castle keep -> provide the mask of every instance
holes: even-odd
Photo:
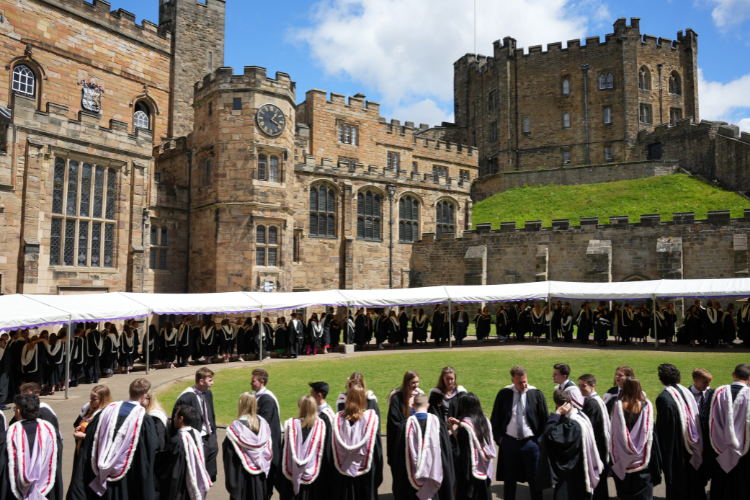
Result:
[[[238,70],[224,66],[225,0],[159,0],[159,22],[135,24],[135,15],[99,0],[4,0],[0,10],[0,293],[60,294],[111,291],[177,292],[274,291],[404,287],[434,284],[499,283],[539,279],[618,280],[628,278],[611,257],[623,251],[638,276],[715,277],[747,272],[746,222],[715,214],[708,223],[671,224],[618,222],[606,227],[590,222],[574,229],[560,221],[553,231],[528,222],[525,229],[472,227],[472,203],[517,185],[540,183],[574,184],[669,174],[685,168],[736,190],[750,191],[746,173],[750,152],[750,137],[729,124],[700,121],[697,91],[697,33],[680,31],[675,41],[640,34],[638,19],[616,21],[614,34],[596,38],[522,50],[510,36],[495,44],[493,58],[468,54],[455,62],[455,122],[436,126],[381,118],[379,105],[360,94],[349,97],[316,89],[300,93],[290,75],[250,65]],[[701,257],[691,248],[707,240],[715,251],[718,271],[710,276],[689,262]],[[581,259],[591,263],[583,275],[573,269]]]

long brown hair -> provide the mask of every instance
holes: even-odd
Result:
[[[366,396],[367,392],[367,389],[364,377],[360,372],[353,372],[347,380],[346,387],[347,391],[355,385],[360,385],[364,391]]]
[[[305,395],[298,400],[299,414],[299,418],[301,421],[302,428],[312,428],[315,426],[318,415],[318,408],[314,398],[310,395]]]
[[[365,389],[361,385],[353,385],[347,390],[347,394],[345,406],[343,413],[344,418],[352,422],[358,422],[367,408],[367,401]]]
[[[454,368],[450,366],[447,366],[442,369],[437,385],[437,387],[444,395],[447,388],[443,378],[448,374],[452,374],[456,375],[456,372]],[[457,383],[457,375],[456,377],[456,385]]]
[[[634,372],[634,371],[630,366],[625,365],[617,367],[616,372],[617,374],[617,371],[622,371],[626,378],[629,377],[635,377]],[[615,373],[614,384],[616,386],[618,386],[616,378],[616,374]]]
[[[418,378],[420,376],[414,371],[410,370],[405,373],[402,384],[401,388],[402,402],[402,415],[405,417],[409,417],[410,413],[410,409],[409,402],[411,394],[409,387],[410,383],[414,378]]]
[[[643,396],[641,385],[638,379],[633,376],[628,376],[623,383],[622,390],[619,398],[623,403],[623,407],[629,410],[639,406]]]

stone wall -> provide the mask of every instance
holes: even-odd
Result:
[[[194,83],[202,79],[204,75],[211,73],[216,69],[224,66],[225,24],[225,0],[206,0],[202,2],[194,0],[161,0],[159,8],[160,32],[171,32],[174,40],[173,69],[171,88],[170,114],[172,118],[170,136],[179,137],[187,135],[193,131],[194,112],[192,107],[193,101]]]
[[[626,217],[612,217],[612,224],[598,225],[598,219],[582,218],[581,226],[570,226],[569,220],[556,221],[552,228],[541,228],[541,224],[527,222],[525,230],[517,230],[514,223],[492,230],[490,224],[481,224],[475,231],[465,231],[461,238],[434,239],[434,235],[423,235],[422,241],[414,245],[411,264],[412,270],[420,275],[423,286],[476,284],[476,247],[486,248],[484,280],[489,284],[532,282],[540,279],[581,282],[614,282],[635,280],[682,279],[709,279],[745,277],[748,271],[747,236],[750,231],[750,210],[745,210],[745,218],[731,219],[728,211],[709,212],[707,220],[695,220],[693,213],[674,214],[674,222],[661,222],[659,215],[642,215],[640,223],[629,223]]]
[[[745,192],[750,191],[750,134],[740,131],[738,126],[730,125],[725,122],[713,122],[704,120],[697,124],[689,118],[677,122],[675,126],[664,125],[658,127],[651,133],[642,132],[639,137],[641,158],[646,158],[657,153],[661,155],[661,159],[677,161],[682,167],[711,180],[716,180],[723,188]]]
[[[480,147],[480,173],[485,173],[557,167],[564,163],[564,152],[570,153],[570,164],[597,164],[605,162],[605,148],[612,148],[612,162],[626,162],[639,158],[635,143],[638,132],[670,121],[670,109],[676,109],[684,116],[698,116],[697,79],[697,35],[691,30],[677,33],[677,40],[641,35],[639,18],[631,18],[631,26],[621,17],[614,25],[614,33],[586,38],[585,46],[578,40],[569,40],[565,49],[562,42],[550,43],[544,52],[541,45],[529,47],[527,51],[516,46],[516,40],[510,36],[495,42],[492,57],[468,54],[454,63],[454,110],[457,129],[449,132],[451,138],[462,132],[460,141]],[[649,73],[649,90],[639,90],[638,73],[644,67]],[[680,76],[680,93],[669,92],[669,78],[673,71]],[[646,123],[639,120],[640,105],[650,106],[651,117]],[[613,75],[613,85],[600,88],[600,76]],[[611,109],[611,124],[604,121],[604,108]],[[563,120],[564,113],[570,114],[570,125],[566,126]],[[529,121],[529,130],[524,132],[523,123],[526,117]],[[565,79],[569,84],[569,93],[562,91]]]
[[[481,201],[494,195],[513,188],[538,185],[553,185],[562,186],[599,183],[662,176],[677,173],[680,167],[674,161],[644,161],[626,163],[568,167],[545,170],[507,172],[479,177],[471,186],[472,198],[475,202]]]

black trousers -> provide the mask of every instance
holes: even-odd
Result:
[[[218,444],[216,434],[214,431],[210,436],[202,436],[206,458],[206,470],[211,478],[211,479],[215,483],[217,474],[217,466]]]
[[[184,367],[188,366],[189,362],[190,352],[190,347],[186,346],[178,345],[177,348],[177,361],[179,366]]]
[[[86,383],[98,383],[99,381],[100,368],[99,364],[100,360],[97,356],[96,358],[88,358],[86,366]]]

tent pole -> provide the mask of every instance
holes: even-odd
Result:
[[[68,329],[66,337],[66,344],[65,348],[66,352],[65,357],[66,357],[65,376],[66,383],[65,386],[65,400],[69,399],[70,375],[70,356],[71,346],[72,324],[72,320],[69,320],[68,325]]]
[[[263,360],[263,341],[265,330],[263,319],[263,305],[260,308],[260,316],[259,333],[258,337],[259,351],[259,360],[262,364]]]
[[[549,325],[549,334],[548,343],[552,344],[553,342],[553,323],[554,315],[550,318]],[[550,314],[552,311],[552,307],[551,296],[552,295],[548,294],[548,310]]]
[[[348,301],[346,304],[346,312],[344,320],[344,324],[346,324],[346,332],[345,345],[349,345],[350,344],[350,340],[353,336],[353,332],[351,332],[351,328],[349,324],[350,307],[350,303]]]
[[[654,293],[652,296],[653,322],[654,321],[653,325],[654,331],[655,345],[655,349],[658,350],[659,346],[659,341],[657,328],[656,305],[656,296]]]
[[[150,319],[150,314],[147,314],[146,316],[144,338],[144,342],[141,343],[143,349],[145,347],[145,351],[146,374],[149,375],[150,373],[150,341],[149,337]]]
[[[450,300],[448,301],[449,311],[449,315],[448,319],[449,323],[449,348],[453,349],[452,348],[453,327],[452,322],[452,301]]]

